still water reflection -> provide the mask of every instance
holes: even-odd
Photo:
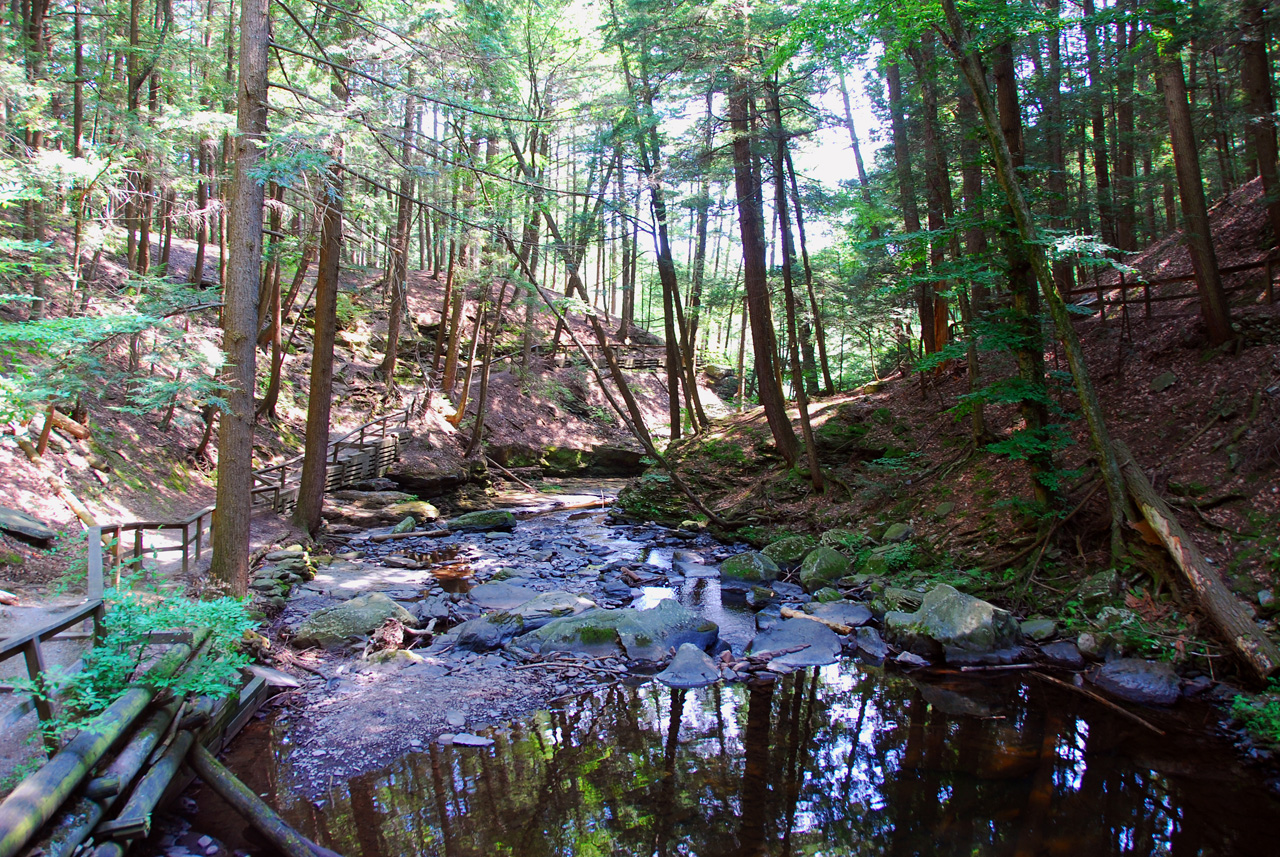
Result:
[[[616,686],[491,734],[497,744],[485,749],[439,748],[407,755],[387,768],[332,785],[328,793],[309,799],[291,793],[290,746],[281,742],[249,763],[232,764],[258,792],[270,792],[285,818],[321,843],[351,857],[414,855],[847,855],[877,854],[1054,855],[1157,854],[1184,855],[1274,854],[1280,805],[1257,777],[1234,766],[1230,748],[1171,732],[1165,738],[1096,710],[1071,693],[1033,683],[954,680],[926,684],[845,663],[786,677],[773,684],[674,691],[658,685]]]

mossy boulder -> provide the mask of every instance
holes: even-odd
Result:
[[[669,650],[685,643],[693,643],[705,651],[716,643],[719,626],[700,617],[672,599],[664,599],[655,607],[645,610],[590,610],[577,616],[557,619],[532,632],[521,635],[514,643],[521,648],[540,653],[564,651],[585,654],[592,657],[621,656],[636,660],[660,661],[666,658]]]
[[[438,520],[440,516],[439,510],[431,503],[421,500],[412,499],[386,506],[386,511],[390,514],[398,517],[411,516],[419,523]]]
[[[801,585],[809,592],[814,592],[827,586],[848,574],[850,569],[850,560],[843,554],[831,548],[819,546],[809,551],[801,563],[800,574]]]
[[[509,532],[515,528],[517,521],[514,515],[508,510],[493,509],[469,512],[448,521],[448,529],[457,532],[475,532],[504,531]]]
[[[1093,608],[1108,604],[1115,600],[1120,590],[1119,577],[1114,569],[1107,569],[1088,578],[1081,585],[1078,591],[1079,598],[1086,608]]]
[[[359,596],[336,606],[322,609],[311,615],[298,628],[292,641],[295,646],[301,648],[313,647],[334,648],[342,646],[349,638],[367,635],[383,625],[387,619],[394,618],[409,626],[416,626],[416,620],[410,613],[383,593],[375,592]]]
[[[852,553],[864,546],[867,540],[863,534],[848,529],[834,529],[823,532],[818,539],[820,545],[842,551]]]
[[[953,587],[943,584],[926,594],[919,609],[913,613],[891,611],[885,614],[884,625],[888,640],[901,648],[930,659],[944,658],[951,663],[994,663],[1007,661],[1020,644],[1019,626],[1012,614],[985,601],[960,592]]]
[[[720,566],[721,578],[752,583],[767,583],[777,579],[780,573],[778,565],[771,559],[760,552],[750,551],[727,558]]]
[[[780,566],[784,567],[797,565],[818,545],[818,541],[815,537],[807,534],[787,537],[774,541],[763,549],[761,553]]]

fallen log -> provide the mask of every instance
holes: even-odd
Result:
[[[1222,581],[1217,571],[1209,565],[1168,505],[1156,492],[1126,446],[1121,441],[1114,441],[1129,492],[1145,520],[1165,547],[1190,586],[1198,604],[1222,633],[1228,646],[1256,680],[1263,682],[1280,672],[1280,650],[1254,622],[1252,614]]]
[[[91,430],[87,427],[65,415],[55,409],[51,409],[49,416],[53,426],[80,440],[87,440],[91,435]]]
[[[785,607],[781,607],[781,616],[784,618],[799,618],[817,622],[829,628],[838,634],[843,636],[852,633],[853,627],[815,616],[793,608]]]
[[[204,782],[287,857],[342,857],[337,853],[312,842],[292,828],[263,801],[228,770],[203,745],[195,744],[188,753],[187,761]]]
[[[379,534],[371,536],[369,540],[376,543],[383,543],[389,541],[417,538],[439,538],[451,535],[451,531],[447,529],[438,529],[427,531],[414,531],[402,533],[389,533]]]

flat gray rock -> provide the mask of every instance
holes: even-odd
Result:
[[[673,562],[673,570],[678,574],[687,578],[715,578],[720,576],[719,570],[715,567],[693,562],[682,561]]]
[[[858,650],[871,659],[881,661],[885,659],[889,653],[888,645],[884,642],[876,628],[866,627],[861,627],[856,630],[855,635]]]
[[[324,648],[333,648],[343,645],[348,638],[368,634],[380,627],[388,618],[395,618],[407,625],[414,626],[416,619],[402,607],[380,592],[375,592],[353,598],[337,606],[320,610],[310,616],[299,626],[292,642],[295,647],[302,648],[313,646]]]
[[[478,748],[491,746],[495,743],[493,739],[476,735],[469,733],[460,733],[454,735],[451,743],[455,746],[470,747]]]
[[[1180,697],[1180,681],[1177,675],[1167,663],[1130,658],[1126,658],[1109,662],[1103,665],[1092,678],[1095,686],[1124,700],[1147,705],[1170,706]]]
[[[798,651],[776,655],[769,663],[792,668],[826,665],[835,662],[841,651],[842,646],[840,638],[830,629],[818,622],[800,618],[783,620],[754,638],[748,646],[748,653],[754,655],[783,651],[790,648],[803,647]]]
[[[535,597],[538,593],[533,590],[503,582],[481,584],[474,587],[467,593],[469,599],[484,611],[497,610],[510,610],[519,606]]]
[[[1057,641],[1041,646],[1041,653],[1048,662],[1055,666],[1071,669],[1078,669],[1084,666],[1085,660],[1075,643],[1070,641]]]
[[[656,676],[658,681],[672,688],[687,689],[705,687],[720,680],[720,674],[713,660],[703,651],[691,643],[684,643],[679,648],[670,665]]]
[[[23,512],[0,505],[0,529],[5,531],[39,541],[51,541],[57,536],[57,532],[33,517]]]

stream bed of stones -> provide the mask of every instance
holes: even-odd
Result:
[[[343,855],[866,854],[1271,854],[1280,806],[1275,784],[1215,735],[1216,709],[1192,699],[1167,708],[1131,707],[1131,717],[1078,691],[1071,673],[1055,673],[1069,688],[1028,670],[962,672],[956,664],[1028,660],[1025,648],[982,659],[951,650],[946,663],[927,667],[912,643],[889,647],[879,636],[887,617],[848,600],[823,604],[789,578],[757,588],[720,577],[719,566],[748,546],[719,543],[700,532],[618,522],[586,493],[512,501],[514,527],[446,534],[427,522],[427,535],[377,542],[378,530],[352,534],[327,563],[292,582],[279,619],[289,636],[319,612],[379,594],[394,602],[409,627],[433,627],[435,636],[406,637],[413,647],[379,652],[369,638],[324,641],[330,649],[294,653],[300,686],[281,693],[230,747],[227,765],[305,835]],[[142,853],[174,855],[273,854],[244,821],[198,785],[185,794]],[[579,634],[569,646],[550,622],[598,614],[609,610],[614,634]],[[637,610],[673,617],[659,639],[628,625]],[[809,619],[782,619],[780,608],[823,614],[843,635]],[[800,623],[824,636],[755,638]],[[676,649],[691,659],[683,671],[669,664]],[[276,564],[296,568],[288,551],[276,554]]]

